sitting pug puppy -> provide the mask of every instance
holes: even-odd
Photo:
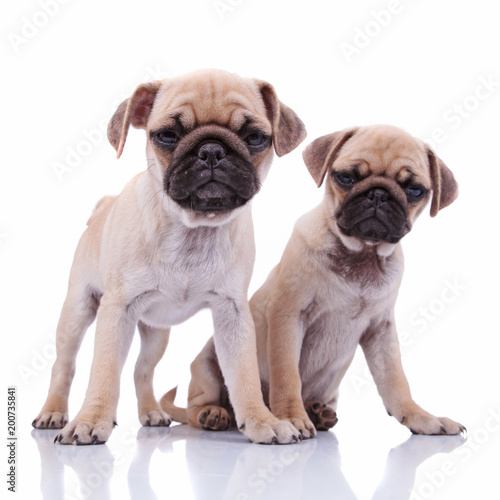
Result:
[[[255,351],[255,332],[247,298],[247,290],[254,264],[254,248],[251,201],[267,175],[274,153],[281,156],[293,150],[305,137],[304,125],[294,112],[279,100],[273,87],[267,82],[245,78],[220,70],[204,70],[173,78],[139,85],[131,97],[120,105],[109,124],[108,136],[119,157],[123,150],[130,125],[146,130],[148,168],[130,181],[119,196],[107,197],[99,202],[79,243],[71,271],[67,297],[62,310],[56,334],[57,353],[47,399],[33,426],[37,428],[63,428],[55,440],[62,444],[97,444],[107,441],[116,422],[120,375],[137,325],[141,336],[141,349],[135,372],[140,421],[144,425],[170,425],[170,416],[161,410],[153,394],[153,372],[167,345],[171,325],[182,323],[202,308],[210,308],[213,316],[217,354],[239,425],[250,440],[262,443],[286,443],[298,441],[298,432],[289,421],[279,421],[263,403]],[[68,396],[75,369],[76,356],[86,330],[97,315],[94,356],[88,389],[80,412],[68,424]]]
[[[307,147],[303,155],[307,168],[319,187],[326,178],[326,193],[321,204],[298,220],[280,262],[252,298],[250,304],[256,328],[259,366],[264,398],[276,417],[289,420],[305,438],[313,437],[317,430],[329,429],[337,422],[336,411],[339,386],[354,356],[357,345],[361,345],[377,387],[388,413],[416,434],[458,434],[466,428],[452,420],[433,416],[414,402],[402,367],[394,317],[394,307],[403,273],[403,256],[400,241],[410,230],[431,197],[431,217],[457,199],[458,187],[451,170],[424,143],[396,127],[376,125],[345,130],[318,138]],[[215,429],[227,428],[230,416],[226,408],[221,408],[222,380],[218,371],[213,343],[209,341],[193,364],[187,413],[173,405],[174,390],[165,395],[161,404],[170,409],[176,418],[196,426]]]

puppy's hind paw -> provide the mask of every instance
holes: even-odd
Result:
[[[222,431],[226,430],[230,427],[231,423],[231,419],[226,409],[218,406],[213,405],[201,408],[198,414],[197,419],[202,428],[208,430]]]
[[[307,413],[317,430],[328,430],[334,426],[338,421],[338,419],[335,410],[325,404],[315,401],[307,403],[305,407]]]

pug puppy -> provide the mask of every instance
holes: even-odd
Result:
[[[247,290],[254,263],[254,243],[250,204],[266,176],[275,150],[279,157],[293,150],[305,137],[304,125],[294,112],[279,100],[273,87],[267,82],[243,78],[221,70],[204,70],[173,78],[139,85],[132,95],[119,106],[109,125],[108,137],[120,158],[130,125],[147,131],[146,153],[148,168],[133,178],[119,196],[107,197],[99,202],[79,243],[71,271],[68,293],[62,311],[56,334],[57,358],[54,364],[48,398],[33,426],[37,428],[63,428],[55,440],[62,444],[98,444],[107,441],[116,422],[120,375],[137,325],[141,336],[141,350],[134,373],[140,420],[143,425],[170,425],[171,417],[161,409],[153,394],[152,374],[167,345],[170,326],[184,321],[203,308],[210,308],[213,314],[215,344],[222,372],[240,428],[251,441],[262,443],[289,443],[298,440],[298,432],[289,421],[281,421],[272,415],[262,400],[256,355],[254,326],[247,299]],[[84,333],[97,315],[97,323],[94,356],[88,390],[81,409],[72,422],[68,423],[68,396],[75,369],[75,359]]]
[[[264,397],[274,415],[290,421],[305,438],[313,437],[317,430],[326,430],[335,425],[339,385],[354,356],[357,345],[361,345],[377,387],[388,413],[416,434],[459,434],[466,428],[452,420],[433,416],[414,403],[401,363],[398,339],[394,319],[394,307],[403,273],[403,257],[400,241],[411,229],[415,221],[432,197],[430,212],[433,217],[457,198],[458,187],[452,173],[427,145],[400,129],[390,126],[375,125],[348,129],[318,138],[307,147],[303,154],[306,166],[319,188],[325,180],[326,192],[321,204],[298,220],[280,262],[272,271],[267,280],[251,299],[250,305],[256,328],[259,367]],[[207,422],[204,413],[200,413],[196,403],[203,393],[218,393],[210,384],[222,380],[217,371],[214,343],[210,340],[193,364],[188,412],[173,406],[174,390],[162,398],[163,408],[172,408],[174,417],[198,426],[223,429],[222,420]],[[225,423],[229,415],[227,407],[221,410]],[[218,405],[222,401],[214,399],[213,404]]]

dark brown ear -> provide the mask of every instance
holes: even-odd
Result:
[[[427,146],[427,155],[429,163],[433,194],[430,212],[431,217],[435,217],[439,211],[452,203],[458,196],[458,185],[451,170],[446,166],[442,160],[437,157],[432,149]]]
[[[131,97],[122,102],[119,106],[109,122],[107,131],[108,139],[117,152],[117,159],[121,156],[125,143],[130,124],[136,128],[146,128],[147,122],[149,116],[158,90],[161,84],[160,80],[142,84],[137,87]]]
[[[318,187],[320,187],[327,171],[329,167],[334,161],[343,146],[360,128],[356,127],[336,132],[320,137],[309,144],[303,152],[303,159],[311,175],[315,181]]]
[[[304,124],[292,109],[280,102],[272,85],[266,82],[257,81],[260,90],[273,131],[273,142],[275,151],[278,157],[280,157],[290,152],[298,146],[306,138],[306,132]]]

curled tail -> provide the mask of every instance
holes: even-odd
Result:
[[[161,408],[169,414],[173,419],[175,421],[186,424],[188,423],[187,413],[187,409],[178,407],[174,405],[174,400],[176,396],[177,388],[178,387],[174,387],[161,398],[160,403]]]

